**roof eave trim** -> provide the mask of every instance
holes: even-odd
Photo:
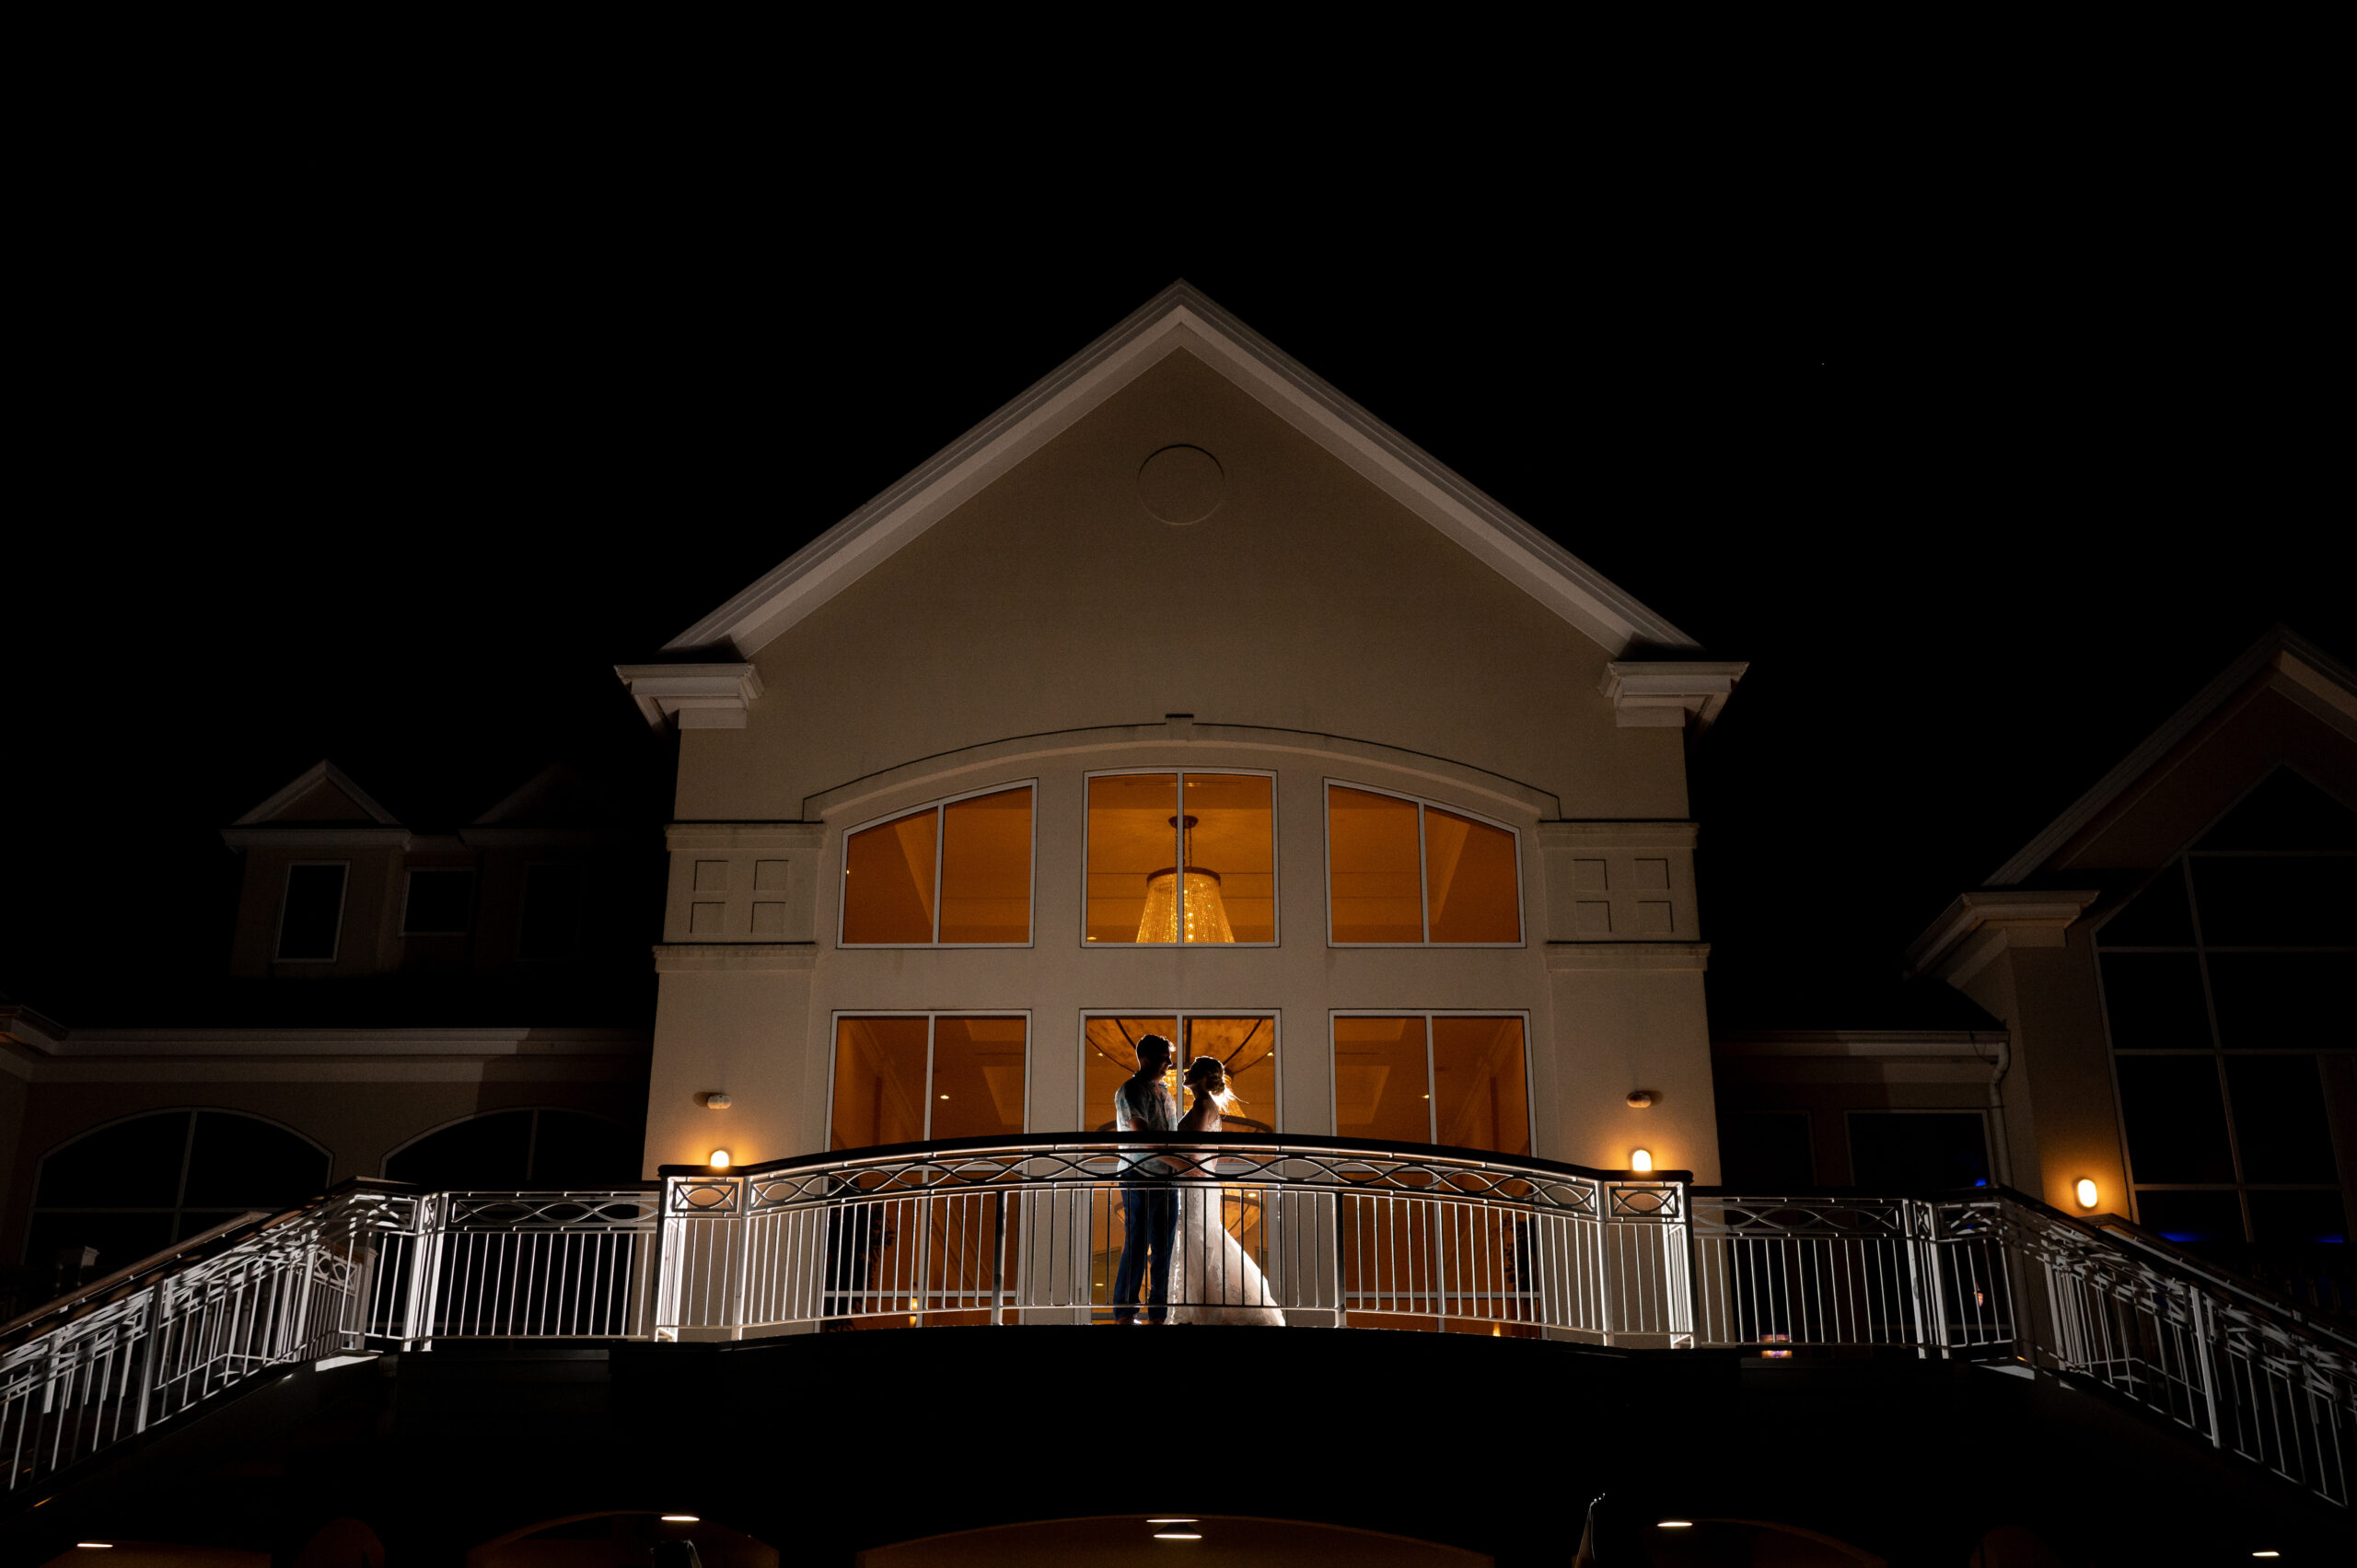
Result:
[[[1989,887],[2014,887],[2027,881],[2107,808],[2180,745],[2207,719],[2271,665],[2280,667],[2287,656],[2350,692],[2357,692],[2357,674],[2290,628],[2279,626],[2261,637],[2037,836],[1985,879]]]
[[[1194,348],[1224,375],[1617,656],[1633,651],[1699,652],[1692,639],[1410,442],[1183,281],[1174,284],[1060,367],[667,645],[672,652],[732,646],[746,658],[1081,418],[1176,347]]]

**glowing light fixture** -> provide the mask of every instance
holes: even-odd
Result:
[[[1648,1150],[1640,1148],[1632,1151],[1630,1156],[1630,1167],[1632,1172],[1643,1174],[1651,1172],[1654,1167],[1653,1157]]]
[[[113,1543],[99,1541],[77,1541],[76,1545],[77,1549],[87,1550],[111,1550]],[[2274,1555],[2271,1553],[2263,1553],[2258,1555]]]
[[[730,1152],[726,1149],[714,1149],[709,1156],[709,1164],[711,1168],[716,1171],[728,1169],[732,1162]]]
[[[2078,1203],[2083,1209],[2093,1210],[2097,1204],[2099,1194],[2096,1183],[2092,1179],[2081,1178],[2075,1184],[2075,1194]]]
[[[1667,1529],[1679,1529],[1692,1527],[1692,1521],[1678,1519],[1666,1519],[1658,1522],[1656,1527]]]
[[[1185,943],[1234,943],[1235,936],[1222,900],[1220,875],[1192,864],[1191,835],[1199,819],[1191,815],[1168,819],[1173,827],[1180,827],[1181,865],[1148,874],[1144,910],[1136,939],[1139,943],[1176,944],[1181,940],[1182,904]]]
[[[1202,1539],[1200,1533],[1180,1531],[1159,1531],[1153,1538],[1159,1540],[1198,1540]]]
[[[1169,1526],[1193,1524],[1200,1521],[1191,1517],[1159,1517],[1157,1518],[1149,1518],[1146,1522],[1152,1525],[1162,1526]]]
[[[2277,1551],[2267,1550],[2269,1551],[2255,1551],[2250,1554],[2255,1558],[2280,1558],[2281,1552]]]
[[[700,1516],[682,1514],[667,1514],[660,1516],[662,1522],[679,1523],[691,1523],[700,1522]]]

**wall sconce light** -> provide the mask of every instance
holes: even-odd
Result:
[[[709,1158],[710,1167],[717,1172],[728,1169],[732,1162],[730,1152],[724,1148],[712,1150]]]
[[[708,1109],[719,1110],[728,1109],[733,1103],[733,1097],[726,1091],[711,1091],[700,1097]]]
[[[1631,1091],[1626,1097],[1626,1103],[1630,1108],[1642,1109],[1652,1107],[1656,1101],[1656,1097],[1653,1091],[1640,1089]]]
[[[1638,1148],[1631,1152],[1629,1168],[1633,1172],[1641,1174],[1650,1173],[1654,1169],[1653,1157],[1647,1149]]]
[[[2075,1182],[2075,1196],[2080,1208],[2091,1211],[2096,1207],[2099,1196],[2097,1185],[2092,1179],[2083,1178]]]

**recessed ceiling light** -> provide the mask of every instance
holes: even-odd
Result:
[[[670,1522],[690,1523],[700,1522],[700,1516],[687,1514],[667,1514],[660,1516],[663,1522]]]
[[[1160,1526],[1192,1524],[1200,1521],[1194,1517],[1154,1517],[1148,1519],[1146,1523]]]
[[[1681,1519],[1666,1519],[1658,1522],[1657,1527],[1664,1528],[1682,1528],[1692,1527],[1692,1522]]]
[[[2270,1551],[2255,1551],[2250,1554],[2255,1558],[2278,1558],[2282,1555],[2280,1551],[2269,1550]]]
[[[1154,1539],[1160,1540],[1198,1540],[1203,1538],[1198,1533],[1179,1531],[1163,1531],[1156,1533]]]
[[[91,1550],[109,1550],[112,1548],[113,1543],[98,1541],[77,1541],[76,1545],[77,1549]]]

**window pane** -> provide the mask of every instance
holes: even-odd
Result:
[[[402,929],[405,935],[462,935],[469,931],[475,874],[464,869],[426,869],[409,872]]]
[[[533,1131],[528,1179],[533,1185],[562,1188],[594,1187],[639,1179],[644,1138],[639,1131],[595,1116],[554,1109],[541,1109]]]
[[[1720,1125],[1723,1181],[1727,1186],[1747,1188],[1772,1195],[1780,1190],[1808,1187],[1816,1183],[1809,1113],[1802,1112],[1739,1113],[1722,1116]]]
[[[1521,939],[1514,835],[1428,806],[1423,817],[1430,940],[1435,943],[1511,943]]]
[[[2254,1191],[2247,1194],[2254,1239],[2259,1242],[2317,1243],[2347,1243],[2347,1225],[2341,1195],[2337,1191]]]
[[[944,809],[940,941],[946,943],[1022,943],[1030,939],[1032,790],[1028,787],[952,803]]]
[[[1227,1067],[1230,1086],[1240,1101],[1222,1118],[1225,1130],[1237,1132],[1274,1132],[1276,1123],[1276,1063],[1274,1018],[1264,1016],[1189,1018],[1185,1026],[1184,1056],[1188,1062],[1200,1055],[1216,1055]]]
[[[435,1190],[508,1189],[522,1187],[528,1179],[533,1111],[513,1110],[478,1116],[435,1132],[396,1153],[386,1162],[387,1178]]]
[[[2238,1196],[2233,1191],[2141,1191],[2137,1194],[2138,1224],[2171,1240],[2180,1242],[2241,1241],[2245,1237]]]
[[[1088,804],[1086,934],[1091,943],[1132,944],[1141,941],[1150,880],[1159,874],[1175,873],[1178,866],[1178,776],[1173,773],[1096,777],[1089,781]],[[1170,940],[1175,934],[1158,931],[1147,935],[1157,940]]]
[[[1432,1142],[1425,1029],[1422,1017],[1334,1019],[1336,1124],[1339,1137],[1424,1144]]]
[[[69,1273],[60,1282],[52,1272],[40,1275],[40,1284],[45,1288],[55,1281],[69,1290],[77,1281],[96,1279],[157,1252],[172,1242],[172,1214],[168,1211],[126,1214],[40,1213],[31,1217],[24,1257],[25,1263],[37,1270],[54,1271],[61,1251],[86,1247],[94,1248],[99,1255],[92,1267]]]
[[[2195,856],[2192,864],[2203,942],[2210,946],[2357,946],[2357,858],[2258,857],[2253,858]]]
[[[2345,954],[2210,953],[2206,958],[2222,1043],[2228,1050],[2323,1048],[2347,1048],[2357,1044],[2357,993],[2352,993],[2352,970],[2357,970],[2357,958]]]
[[[1225,915],[1225,940],[1260,944],[1275,940],[1272,781],[1264,777],[1190,773],[1184,776],[1184,814],[1194,821],[1186,861],[1216,879],[1207,889],[1190,876],[1187,891],[1190,903],[1202,897],[1216,898]],[[1223,922],[1207,910],[1188,910],[1187,940],[1219,940]]]
[[[1916,1191],[1986,1186],[1991,1179],[1984,1118],[1977,1113],[1852,1112],[1849,1117],[1853,1185],[1887,1191]]]
[[[2100,959],[2105,1005],[2116,1049],[2209,1049],[2212,1043],[2199,958],[2193,954],[2105,953]]]
[[[1522,1020],[1517,1017],[1488,1018],[1444,1017],[1432,1020],[1433,1080],[1438,1144],[1520,1155],[1530,1153]]]
[[[332,959],[336,955],[346,870],[343,865],[290,865],[287,876],[277,951],[279,959]]]
[[[934,939],[934,904],[937,810],[931,808],[852,835],[846,841],[842,941],[846,944],[927,944]]]
[[[930,1133],[934,1139],[1016,1135],[1024,1132],[1027,1024],[1021,1017],[942,1018],[935,1019]]]
[[[1133,1042],[1146,1034],[1157,1034],[1178,1042],[1178,1022],[1174,1016],[1128,1016],[1120,1017],[1090,1017],[1085,1025],[1085,1130],[1095,1133],[1114,1132],[1114,1095],[1120,1085],[1139,1070]],[[1175,1105],[1181,1103],[1178,1073],[1175,1063],[1165,1078]]]
[[[875,1017],[839,1019],[832,1112],[830,1148],[842,1149],[918,1142],[923,1139],[927,1020],[922,1017]]]
[[[1418,809],[1414,803],[1340,786],[1328,787],[1328,828],[1332,940],[1339,943],[1414,943],[1423,941],[1419,879]]]
[[[276,1211],[293,1207],[322,1193],[328,1185],[329,1161],[325,1153],[292,1132],[253,1118],[209,1111],[198,1113],[183,1202],[189,1206]]]
[[[2231,1182],[2234,1179],[2215,1057],[2123,1057],[2116,1060],[2135,1179],[2141,1182]]]
[[[2191,947],[2194,939],[2184,879],[2184,865],[2182,860],[2172,862],[2119,913],[2107,922],[2096,936],[2099,947]]]
[[[584,876],[580,865],[546,862],[527,866],[517,958],[531,961],[563,961],[574,958],[578,930]]]
[[[52,1152],[43,1163],[34,1202],[40,1207],[171,1207],[177,1204],[189,1128],[189,1111],[175,1111],[134,1118],[85,1136]]]
[[[2267,1183],[2336,1182],[2338,1178],[2322,1085],[2315,1056],[2267,1056],[2230,1058],[2225,1064],[2243,1181]]]

